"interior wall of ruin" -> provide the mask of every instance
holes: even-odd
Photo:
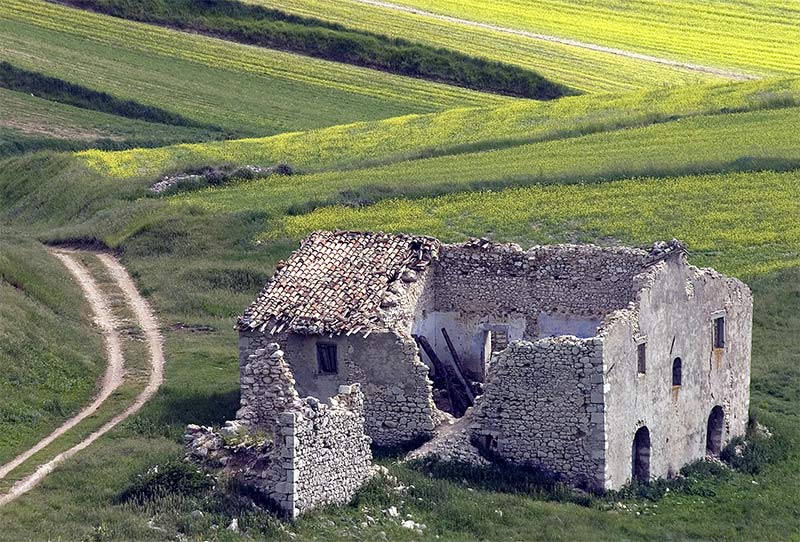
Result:
[[[633,277],[640,271],[646,255],[643,251],[633,249],[564,245],[537,247],[525,252],[514,246],[490,244],[486,245],[444,245],[440,251],[440,259],[434,266],[434,306],[425,313],[419,328],[430,339],[439,357],[450,355],[440,329],[447,328],[459,355],[471,373],[484,374],[484,331],[501,324],[508,325],[509,340],[528,339],[558,335],[594,336],[601,320],[607,313],[627,306],[634,296]]]

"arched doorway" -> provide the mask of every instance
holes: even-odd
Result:
[[[650,437],[648,427],[641,427],[636,433],[633,441],[632,452],[632,475],[633,479],[644,482],[650,481]]]
[[[707,426],[706,451],[707,454],[718,455],[721,451],[724,422],[724,412],[721,406],[716,405],[712,410],[709,416]]]

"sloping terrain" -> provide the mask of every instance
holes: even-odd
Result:
[[[11,0],[0,5],[0,43],[5,59],[18,66],[89,87],[118,97],[165,109],[201,123],[217,126],[242,136],[262,136],[274,133],[412,113],[437,111],[452,107],[499,104],[507,98],[287,53],[258,48],[122,20],[37,0]]]
[[[0,509],[1,540],[305,540],[309,539],[758,540],[796,538],[800,500],[800,333],[799,139],[800,97],[792,27],[797,11],[786,2],[560,2],[412,0],[398,3],[435,12],[764,76],[760,81],[724,84],[714,78],[557,44],[532,44],[532,40],[357,2],[276,0],[275,7],[361,29],[409,38],[416,31],[421,42],[557,73],[599,93],[542,102],[516,100],[107,17],[38,0],[11,0],[0,6],[0,47],[14,65],[224,129],[237,139],[115,152],[37,153],[0,161],[0,388],[7,400],[0,407],[0,452],[7,460],[34,444],[89,401],[102,369],[100,338],[73,282],[39,244],[42,240],[114,248],[161,321],[166,364],[163,386],[141,410],[65,461],[29,492]],[[746,450],[736,471],[703,464],[676,482],[660,482],[604,497],[577,494],[522,472],[419,471],[390,456],[381,459],[398,481],[369,484],[351,506],[321,511],[291,524],[281,523],[232,486],[209,487],[181,462],[183,431],[187,423],[220,424],[238,408],[238,361],[233,321],[300,238],[316,228],[366,228],[437,235],[447,241],[478,235],[521,243],[582,242],[638,244],[679,237],[689,242],[693,262],[738,275],[753,287],[755,299],[751,414],[775,434]],[[114,275],[95,255],[82,255],[80,261],[110,295],[130,377],[95,415],[0,483],[1,492],[102,427],[135,402],[149,380],[147,325],[138,324]],[[20,110],[0,112],[0,119],[28,130],[51,114],[55,129],[133,138],[140,125],[87,110],[0,91],[0,98]],[[148,190],[163,175],[217,164],[273,166],[288,163],[295,173],[256,179],[225,179],[209,189],[186,186],[157,196]],[[427,526],[422,533],[402,527],[391,508]],[[603,94],[604,89],[642,88],[634,93]],[[168,127],[164,139],[184,135]],[[656,20],[642,25],[648,8]]]
[[[516,0],[499,0],[488,6],[479,0],[401,0],[393,3],[471,20],[542,33],[680,60],[764,75],[796,74],[800,69],[800,44],[797,40],[797,24],[800,19],[800,8],[790,0],[769,1],[727,0],[711,3],[695,0],[664,2],[657,0],[550,0],[531,2]]]
[[[356,168],[433,156],[458,154],[471,151],[496,149],[672,121],[703,115],[775,109],[800,105],[800,80],[787,79],[592,96],[572,97],[546,103],[523,101],[489,109],[483,108],[457,109],[435,114],[406,116],[380,121],[358,123],[304,132],[286,133],[271,137],[114,152],[87,151],[78,155],[90,168],[102,174],[123,178],[150,176],[203,164],[226,162],[261,164],[286,163],[303,172]]]
[[[268,3],[264,0],[245,0],[260,5],[269,5],[302,15],[315,17],[367,31],[379,30],[390,35],[463,51],[475,55],[520,66],[540,73],[549,79],[585,92],[606,92],[700,83],[725,79],[719,76],[674,66],[667,66],[627,57],[499,31],[379,6],[377,2],[365,3],[358,0],[276,0]]]

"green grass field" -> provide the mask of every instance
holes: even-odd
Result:
[[[21,151],[48,148],[71,150],[86,148],[108,147],[115,148],[167,145],[171,143],[208,140],[219,134],[206,129],[161,124],[131,119],[54,102],[24,93],[0,88],[0,156]]]
[[[286,53],[256,48],[122,20],[35,0],[11,0],[0,5],[0,43],[5,59],[19,66],[145,104],[157,106],[197,121],[218,126],[242,136],[262,136],[289,130],[306,129],[361,120],[384,118],[410,113],[431,112],[453,107],[500,104],[509,99],[501,97]]]
[[[72,282],[67,270],[39,245],[0,226],[0,351],[0,392],[4,400],[0,404],[0,465],[36,443],[39,439],[88,402],[95,392],[95,382],[103,372],[105,364],[100,336],[92,327],[91,316],[78,286]]]
[[[716,76],[595,51],[582,49],[479,28],[475,28],[365,4],[352,0],[246,0],[252,3],[277,7],[297,14],[316,17],[367,31],[376,31],[441,47],[453,48],[473,55],[513,64],[536,71],[549,79],[585,92],[611,92],[668,86],[699,84],[721,79]]]
[[[118,151],[25,154],[0,161],[0,393],[0,462],[36,441],[87,401],[103,368],[100,339],[77,287],[40,241],[92,241],[115,249],[162,322],[167,360],[164,386],[142,411],[56,470],[36,489],[0,510],[0,540],[556,540],[796,540],[800,531],[800,252],[800,115],[795,6],[786,2],[564,2],[403,0],[422,9],[776,78],[728,84],[668,68],[523,39],[361,5],[354,1],[275,0],[277,7],[298,13],[524,65],[593,93],[545,103],[515,100],[101,16],[38,0],[9,0],[0,7],[0,48],[13,64],[220,127],[241,139]],[[406,489],[379,481],[366,486],[349,506],[322,510],[285,524],[226,486],[186,495],[170,492],[142,503],[121,502],[120,496],[141,476],[182,457],[182,432],[187,423],[218,424],[234,416],[238,405],[238,353],[233,321],[302,237],[318,227],[418,232],[453,242],[477,235],[525,245],[561,242],[644,245],[675,237],[688,242],[693,262],[745,278],[755,297],[751,413],[774,433],[760,471],[695,472],[689,483],[653,500],[639,496],[585,497],[501,477],[458,471],[449,477],[432,476],[390,457],[380,459]],[[196,129],[142,123],[0,89],[0,141],[48,138],[76,146],[102,138],[112,140],[204,138]],[[156,197],[146,190],[161,174],[207,165],[289,163],[297,173]],[[100,414],[44,452],[50,458],[130,402],[141,385],[144,347],[133,335],[124,342],[134,377]],[[422,535],[404,528],[383,511],[393,505],[427,527]],[[83,259],[107,283],[94,256]],[[174,325],[178,322],[204,327],[195,333]],[[237,517],[242,533],[225,529]]]
[[[517,146],[534,142],[565,138],[660,123],[703,115],[782,108],[800,104],[800,81],[787,79],[616,94],[578,96],[545,103],[522,101],[492,109],[477,108],[452,110],[428,115],[415,115],[260,138],[115,152],[89,151],[78,154],[88,166],[100,173],[116,177],[155,176],[163,172],[209,163],[230,162],[268,165],[283,162],[305,172],[355,168],[424,157]]]
[[[499,0],[489,5],[478,0],[400,0],[394,3],[423,9],[438,13],[603,45],[722,68],[738,69],[745,72],[763,75],[796,74],[800,68],[800,43],[797,39],[797,26],[800,19],[800,10],[795,2],[788,0],[769,1],[723,0],[711,3],[694,0],[663,2],[656,0],[550,0],[531,2],[520,0]]]

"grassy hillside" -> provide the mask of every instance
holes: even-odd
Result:
[[[0,518],[8,527],[0,538],[26,541],[32,532],[77,538],[93,536],[108,539],[152,539],[148,521],[173,536],[179,532],[198,538],[208,537],[213,523],[222,531],[234,516],[250,538],[288,539],[377,538],[383,530],[391,539],[410,540],[418,536],[394,523],[380,511],[393,505],[429,526],[425,534],[447,540],[482,537],[570,540],[584,536],[599,540],[660,539],[665,532],[682,539],[705,539],[710,531],[720,540],[761,539],[767,524],[770,537],[791,537],[798,503],[798,383],[796,334],[790,332],[798,323],[797,269],[776,271],[798,263],[797,172],[786,173],[738,174],[640,180],[456,194],[439,198],[393,200],[360,209],[334,207],[288,216],[278,191],[258,202],[242,198],[238,207],[203,206],[198,198],[213,200],[237,187],[154,201],[130,201],[122,194],[88,205],[96,220],[84,231],[122,228],[126,262],[166,323],[176,320],[207,324],[218,330],[207,333],[166,332],[169,361],[166,387],[143,413],[45,481],[41,488],[0,511]],[[141,505],[118,503],[117,498],[137,475],[180,455],[180,434],[185,422],[218,423],[235,412],[237,381],[236,339],[229,320],[253,296],[277,260],[285,256],[307,229],[322,226],[400,229],[440,235],[448,241],[479,233],[526,243],[595,240],[643,243],[676,235],[687,237],[695,253],[694,261],[745,275],[756,291],[752,408],[785,441],[793,442],[787,455],[758,474],[732,473],[699,481],[698,493],[676,491],[656,502],[625,498],[626,510],[600,499],[585,506],[555,502],[547,491],[513,495],[479,480],[464,483],[433,478],[388,461],[390,467],[410,489],[403,495],[378,483],[362,493],[355,505],[313,514],[285,527],[261,511],[241,509],[238,500],[208,493],[191,496],[170,495]],[[60,203],[80,198],[83,183],[95,174],[63,156],[53,162],[41,196]],[[44,206],[24,211],[42,236],[61,235],[53,226],[87,219],[79,213],[57,217]],[[8,210],[10,179],[29,169],[32,178],[50,158],[38,157],[40,167],[33,169],[33,156],[6,163],[1,177]],[[296,193],[295,208],[327,198],[323,183],[305,184]],[[269,217],[282,217],[283,235],[253,242]],[[57,173],[66,167],[74,169],[60,182]],[[202,519],[189,515],[196,508],[204,511]],[[17,195],[31,191],[24,184]],[[227,539],[241,538],[225,531]]]
[[[92,327],[91,317],[80,290],[61,263],[28,238],[14,235],[7,229],[0,225],[0,374],[0,394],[4,399],[0,403],[0,464],[36,443],[39,439],[88,402],[94,393],[97,380],[104,369],[103,350],[99,335]]]
[[[800,43],[797,39],[797,26],[800,21],[800,10],[795,2],[788,0],[771,1],[723,0],[711,3],[695,0],[664,2],[657,0],[549,0],[533,2],[522,2],[518,0],[498,0],[489,5],[479,0],[400,0],[395,3],[449,15],[599,44],[723,68],[731,68],[762,75],[795,74],[800,70]]]
[[[0,160],[0,443],[0,461],[38,438],[89,397],[102,366],[101,346],[76,287],[37,241],[84,241],[115,247],[163,324],[167,362],[164,387],[142,411],[58,469],[36,489],[0,511],[0,540],[421,540],[757,540],[797,538],[800,503],[800,224],[800,83],[795,79],[672,88],[695,78],[677,70],[518,38],[364,6],[356,1],[275,0],[273,7],[404,38],[417,31],[421,42],[499,60],[512,59],[519,66],[545,65],[593,90],[653,86],[633,93],[585,95],[544,103],[516,100],[116,19],[39,0],[9,0],[0,6],[0,50],[16,66],[251,138],[114,152],[41,153]],[[257,508],[233,486],[179,494],[169,488],[143,503],[123,502],[125,490],[182,457],[182,432],[187,423],[217,424],[234,416],[238,402],[237,338],[231,323],[301,238],[315,228],[364,228],[432,234],[450,242],[477,235],[521,243],[588,242],[643,245],[677,236],[689,242],[693,262],[746,278],[755,294],[751,409],[776,435],[751,453],[760,455],[751,471],[701,468],[666,493],[662,484],[649,487],[651,499],[633,494],[591,497],[532,483],[527,477],[457,471],[446,477],[428,475],[390,457],[383,459],[402,487],[376,481],[361,491],[351,506],[322,510],[288,524]],[[411,0],[402,3],[572,37],[764,74],[795,70],[785,22],[795,20],[792,5],[724,1],[712,11],[702,3],[612,2],[565,2]],[[0,137],[61,137],[67,145],[103,139],[130,141],[152,126],[152,138],[192,138],[196,129],[144,123],[0,89]],[[220,163],[272,165],[288,162],[297,173],[160,196],[146,190],[161,173]],[[142,376],[142,347],[133,333],[125,339],[133,374]],[[391,506],[428,527],[420,536],[383,512]],[[128,403],[140,382],[133,380],[104,416]],[[242,532],[225,529],[235,517]],[[640,17],[652,6],[650,27]],[[724,45],[736,54],[720,57]]]
[[[602,52],[594,51],[448,22],[362,3],[356,0],[244,0],[259,5],[276,7],[300,15],[319,18],[367,31],[375,31],[436,46],[459,50],[472,55],[512,64],[535,71],[552,80],[585,92],[607,92],[701,83],[720,79],[718,77],[689,70],[661,65]]]
[[[701,115],[788,107],[800,104],[800,80],[787,80],[750,82],[608,95],[572,97],[546,103],[518,102],[492,109],[457,109],[435,114],[406,116],[382,121],[358,123],[299,133],[288,133],[270,137],[108,153],[91,151],[79,154],[88,166],[100,173],[117,177],[154,176],[162,172],[217,162],[262,164],[287,163],[304,172],[361,167],[423,157],[516,146],[539,141],[572,137],[630,127],[637,127]]]
[[[212,3],[201,0],[154,0],[132,3],[127,0],[71,0],[66,4],[123,18],[162,25],[253,45],[294,52],[305,55],[478,90],[531,99],[554,99],[574,92],[546,80],[538,74],[515,66],[466,55],[455,49],[445,50],[407,40],[388,37],[376,32],[359,31],[315,18],[299,17],[275,9],[252,5],[233,0],[218,0]]]
[[[110,114],[58,103],[25,93],[0,88],[0,157],[21,152],[45,149],[76,150],[89,148],[112,149],[121,149],[133,147],[151,147],[181,142],[208,140],[219,136],[219,132],[207,129],[176,126],[130,119]]]
[[[252,47],[126,21],[36,0],[11,0],[0,5],[0,47],[4,52],[4,59],[18,66],[110,94],[116,97],[163,109],[204,124],[211,124],[242,136],[266,135],[288,130],[304,129],[411,113],[430,112],[453,107],[501,104],[506,98],[286,53]]]

